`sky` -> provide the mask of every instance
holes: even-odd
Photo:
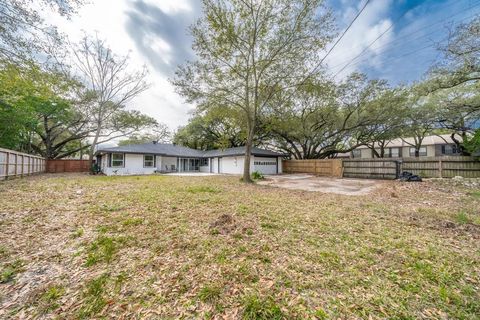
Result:
[[[188,28],[201,14],[201,0],[90,0],[90,2],[79,9],[78,13],[68,20],[54,15],[47,15],[46,21],[56,26],[74,42],[80,40],[84,33],[92,34],[97,33],[99,37],[105,39],[112,50],[117,54],[131,56],[131,69],[140,69],[145,65],[149,70],[148,81],[152,86],[131,102],[129,108],[138,110],[151,116],[175,130],[180,126],[187,124],[194,106],[186,104],[183,98],[177,95],[168,80],[172,77],[178,65],[195,58],[191,46],[192,40],[188,33]],[[392,85],[410,82],[421,79],[430,66],[441,56],[436,48],[445,40],[451,26],[459,22],[466,22],[480,12],[480,0],[370,0],[365,9],[346,34],[326,59],[327,69],[339,81],[351,72],[357,71],[364,72],[371,78],[380,78],[388,80]],[[328,7],[332,10],[339,34],[344,30],[367,0],[325,0]],[[375,41],[383,33],[381,37]]]

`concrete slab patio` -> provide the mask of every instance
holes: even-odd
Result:
[[[286,175],[267,176],[265,180],[259,182],[259,184],[288,189],[332,193],[346,195],[363,195],[368,194],[371,192],[383,183],[382,181],[374,180],[350,179],[343,179],[326,177],[322,177],[306,174],[284,174]]]
[[[211,176],[222,175],[217,173],[198,172],[172,172],[170,173],[162,173],[162,175],[177,176],[182,176],[199,177]]]

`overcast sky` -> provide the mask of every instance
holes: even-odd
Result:
[[[191,42],[187,29],[201,13],[201,0],[91,0],[90,3],[81,8],[78,15],[67,21],[57,17],[47,22],[55,24],[74,41],[80,39],[84,31],[91,33],[97,32],[101,38],[106,39],[110,47],[118,54],[130,54],[132,66],[140,68],[145,64],[150,71],[148,80],[153,86],[132,102],[130,108],[137,109],[168,125],[172,130],[187,123],[193,107],[183,103],[183,99],[176,95],[168,80],[172,75],[177,65],[193,57]],[[467,21],[480,12],[479,0],[371,0],[362,14],[327,59],[330,70],[338,81],[349,72],[356,71],[366,72],[370,77],[384,78],[394,84],[419,80],[439,54],[435,48],[447,35],[447,26],[454,22]],[[353,18],[366,0],[326,0],[334,13],[339,32],[343,30]],[[340,72],[345,65],[365,49],[365,53]],[[368,49],[369,44],[388,29],[386,33]]]

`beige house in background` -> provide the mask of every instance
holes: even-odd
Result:
[[[419,156],[423,157],[448,156],[461,155],[460,150],[458,150],[456,145],[449,134],[448,135],[428,136],[423,140],[422,145],[419,151]],[[413,138],[404,138],[406,139],[397,138],[387,143],[384,157],[387,158],[414,157],[415,155],[414,140]],[[356,158],[366,158],[364,159],[374,158],[374,154],[372,150],[366,146],[361,146],[351,152],[351,157]],[[457,137],[458,141],[462,141],[461,137]],[[376,149],[380,155],[380,149]]]

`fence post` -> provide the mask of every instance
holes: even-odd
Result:
[[[9,171],[10,153],[8,152],[6,153],[6,157],[5,174],[5,180],[8,180],[9,176]]]
[[[442,178],[443,178],[443,164],[441,158],[439,161],[439,177]]]
[[[402,162],[401,160],[397,160],[395,161],[396,167],[396,179],[399,179],[400,177],[400,176],[402,169]]]

